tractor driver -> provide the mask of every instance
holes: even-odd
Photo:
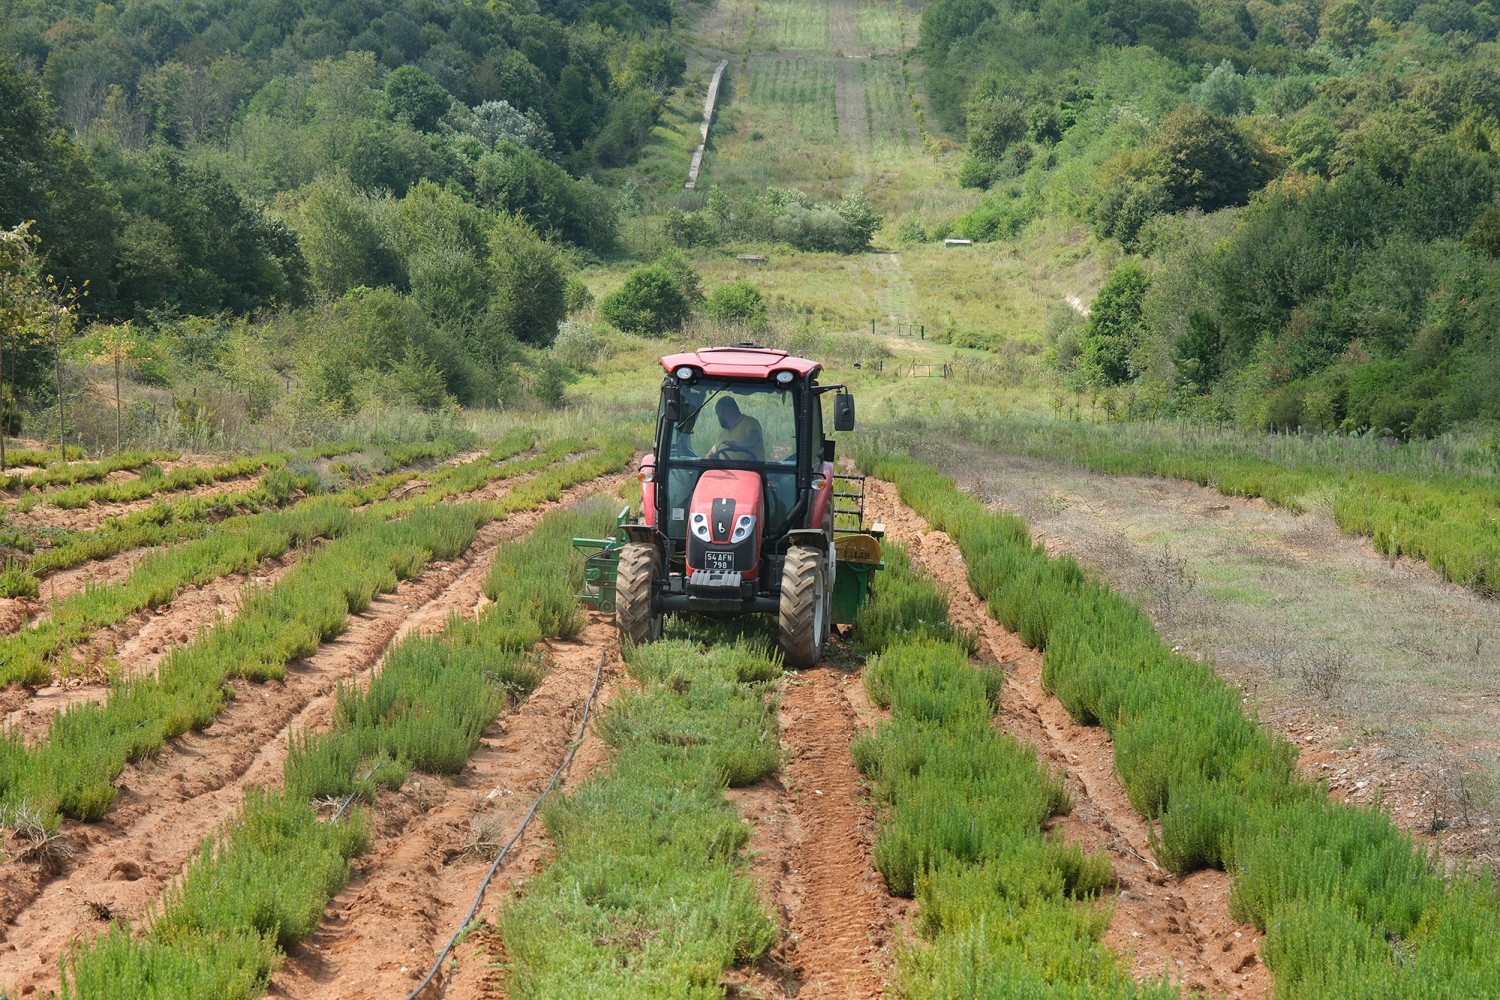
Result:
[[[718,441],[705,455],[704,459],[765,461],[765,454],[762,427],[757,419],[742,412],[733,397],[723,396],[715,404],[715,413],[723,431]]]

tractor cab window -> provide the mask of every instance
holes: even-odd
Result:
[[[685,418],[673,435],[673,457],[732,463],[768,462],[794,465],[796,460],[796,425],[793,393],[785,389],[763,383],[737,383],[714,380],[701,380],[682,388],[682,410]]]

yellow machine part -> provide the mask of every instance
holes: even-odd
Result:
[[[882,557],[882,549],[880,541],[870,534],[849,534],[837,537],[835,541],[836,557],[839,562],[844,562],[869,565],[880,565]]]

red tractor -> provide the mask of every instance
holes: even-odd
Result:
[[[778,616],[779,642],[789,666],[808,667],[820,660],[834,621],[851,621],[880,562],[878,532],[863,532],[862,478],[834,475],[834,442],[824,434],[823,396],[833,392],[832,425],[840,432],[854,429],[854,400],[843,385],[818,385],[819,363],[774,350],[745,344],[666,356],[653,453],[641,464],[642,518],[619,527],[613,601],[619,633],[638,644],[659,638],[664,614],[679,612],[722,614],[768,613]]]

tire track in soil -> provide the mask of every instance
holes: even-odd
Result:
[[[328,725],[338,682],[366,682],[390,644],[412,627],[437,629],[454,610],[472,614],[482,600],[480,588],[499,543],[527,534],[547,511],[599,492],[617,489],[626,477],[616,472],[568,489],[560,500],[483,527],[465,554],[447,564],[434,563],[351,619],[349,629],[308,659],[289,665],[286,682],[239,683],[240,697],[233,699],[210,727],[171,740],[156,759],[127,766],[117,783],[119,790],[113,809],[98,823],[64,822],[63,831],[73,852],[66,875],[48,880],[35,864],[7,863],[0,870],[0,981],[16,987],[19,995],[58,989],[58,958],[74,940],[90,938],[103,929],[90,904],[103,903],[114,914],[130,914],[137,925],[193,855],[204,837],[213,834],[238,808],[247,785],[279,786],[291,732]],[[519,477],[475,491],[473,498],[489,499],[523,479]]]
[[[1041,655],[989,617],[986,604],[970,589],[961,551],[946,533],[934,530],[916,512],[902,504],[892,483],[866,479],[867,509],[884,516],[888,538],[905,546],[919,566],[949,592],[951,621],[980,635],[982,653],[1007,666],[998,722],[1004,729],[1038,748],[1042,760],[1065,776],[1073,807],[1071,813],[1054,821],[1054,828],[1087,851],[1107,851],[1118,882],[1105,943],[1127,957],[1138,980],[1170,974],[1188,990],[1241,997],[1270,997],[1272,981],[1258,955],[1263,935],[1252,926],[1235,922],[1228,914],[1230,876],[1216,869],[1177,876],[1157,866],[1151,856],[1148,822],[1136,813],[1114,771],[1112,743],[1105,729],[1078,725],[1041,685]]]
[[[543,682],[525,701],[493,722],[464,771],[450,780],[418,775],[398,792],[383,792],[376,808],[374,847],[355,862],[356,875],[330,903],[320,930],[292,951],[271,984],[269,996],[337,1000],[403,997],[418,984],[467,911],[493,856],[471,850],[477,823],[498,843],[508,840],[571,746],[601,652],[607,656],[595,711],[602,709],[619,685],[622,669],[613,617],[593,612],[578,639],[543,643],[550,664]],[[484,922],[457,947],[426,995],[459,1000],[505,996],[497,964],[505,954],[496,927],[499,910],[548,864],[552,848],[539,819],[534,821],[492,881],[478,916]],[[559,787],[566,792],[603,763],[608,753],[591,729]]]
[[[890,895],[872,860],[875,823],[871,802],[848,748],[861,730],[877,718],[863,693],[858,675],[825,665],[788,676],[780,704],[781,741],[789,757],[780,777],[727,793],[753,825],[750,853],[767,905],[775,911],[787,935],[770,956],[751,969],[732,970],[725,978],[741,995],[875,1000],[883,994],[891,962],[890,947],[908,907]]]

